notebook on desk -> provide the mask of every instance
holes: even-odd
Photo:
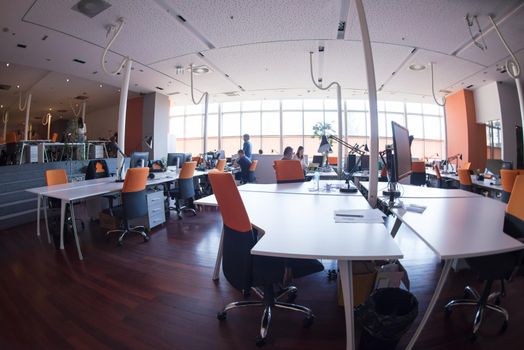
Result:
[[[314,171],[319,167],[319,163],[310,163],[307,168],[308,172],[310,172]]]

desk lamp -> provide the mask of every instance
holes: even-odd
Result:
[[[321,142],[319,147],[318,150],[319,153],[324,154],[326,163],[327,163],[327,154],[332,152],[331,145],[329,144],[328,137],[325,135],[323,135],[321,139]]]

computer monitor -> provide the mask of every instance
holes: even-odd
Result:
[[[509,161],[504,161],[503,160],[501,169],[512,170],[513,168],[513,162]]]
[[[218,159],[226,159],[225,155],[225,151],[223,150],[218,150],[217,153],[218,155]]]
[[[323,164],[324,156],[320,155],[315,155],[314,154],[312,163],[315,163],[319,165],[320,166],[324,165]]]
[[[184,162],[185,162],[185,154],[183,153],[168,153],[167,162],[167,166],[174,166],[181,167]]]
[[[354,154],[348,154],[347,158],[346,167],[346,172],[351,173],[355,172],[357,170],[356,167],[356,155]]]
[[[130,160],[130,168],[146,167],[148,165],[149,153],[150,152],[133,152],[133,153]]]
[[[394,162],[392,169],[392,179],[389,181],[397,182],[402,179],[408,176],[412,173],[411,160],[412,162],[411,154],[409,133],[408,129],[395,122],[392,121],[393,154]]]
[[[368,155],[361,155],[360,158],[360,169],[363,171],[369,171],[370,160],[370,156]]]
[[[486,168],[488,171],[490,173],[497,176],[498,177],[500,177],[500,169],[501,169],[503,165],[503,161],[499,159],[488,159],[486,162]]]

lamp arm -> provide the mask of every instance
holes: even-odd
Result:
[[[356,153],[362,156],[362,155],[366,154],[364,153],[366,152],[349,144],[345,141],[333,135],[329,135],[328,138],[333,140],[341,144],[350,150],[351,152]]]

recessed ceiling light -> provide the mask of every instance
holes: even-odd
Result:
[[[70,9],[72,9],[90,18],[92,18],[112,6],[108,2],[101,0],[80,0]]]
[[[103,86],[104,85],[100,84],[99,87],[102,88]]]
[[[409,67],[410,70],[415,71],[421,71],[427,68],[425,67],[427,66],[420,64],[411,64]]]
[[[0,105],[0,108],[3,108],[3,105]]]
[[[20,85],[15,86],[17,87],[18,90],[20,87]]]
[[[68,78],[67,77],[66,82],[70,82],[70,79]]]
[[[6,67],[9,67],[10,65],[10,63],[6,63]]]
[[[211,70],[208,66],[204,65],[199,65],[201,66],[193,66],[192,71],[193,69],[193,73],[197,75],[201,75],[209,73]],[[188,70],[189,70],[192,68],[190,67]]]

